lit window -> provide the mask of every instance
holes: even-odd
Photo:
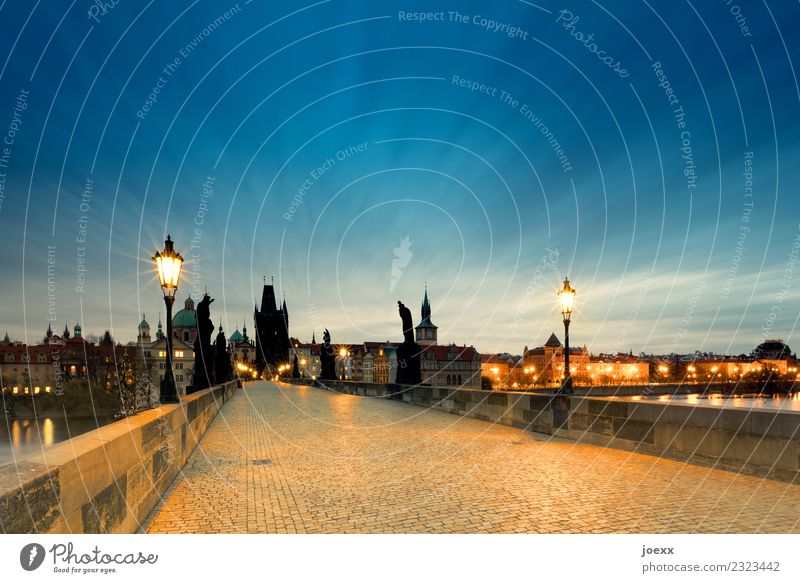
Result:
[[[177,350],[173,353],[175,354],[175,358],[183,358],[184,356],[184,352],[181,350]]]
[[[51,387],[50,386],[46,386],[45,388],[45,392],[48,393],[52,392],[51,391]]]
[[[14,395],[19,393],[19,387],[15,386],[14,386],[12,391]]]
[[[166,356],[166,351],[159,351],[158,355],[159,355],[160,358],[165,358]]]
[[[38,386],[37,385],[34,389],[34,394],[39,394],[40,392],[40,387]]]

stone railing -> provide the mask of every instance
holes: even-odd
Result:
[[[46,448],[41,451],[0,467],[0,528],[7,533],[135,533],[178,473],[224,403],[234,395],[237,380],[181,397],[181,404],[170,404],[140,413]]]
[[[574,395],[563,398],[552,394],[471,390],[465,389],[333,381],[324,381],[324,388],[338,392],[369,397],[390,398],[419,406],[437,408],[447,412],[591,444],[638,452],[787,482],[800,483],[800,412],[741,408],[724,408],[700,403],[640,401]]]
[[[761,408],[721,407],[699,403],[580,398],[571,397],[568,427],[559,434],[579,441],[671,458],[707,466],[789,482],[800,484],[800,412],[785,410],[780,411]]]

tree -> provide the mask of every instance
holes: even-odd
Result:
[[[123,351],[122,359],[117,372],[117,386],[119,391],[120,409],[120,414],[123,416],[134,414],[139,411],[137,400],[137,386],[135,382],[134,368],[127,351]]]

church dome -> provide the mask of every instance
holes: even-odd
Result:
[[[228,338],[229,342],[238,343],[236,342],[241,342],[245,339],[244,338],[241,333],[237,328],[232,335]]]
[[[172,324],[174,328],[197,328],[197,319],[196,312],[194,308],[194,302],[189,296],[185,302],[185,308],[177,312],[173,317]]]
[[[772,360],[780,360],[789,357],[792,353],[790,348],[781,339],[771,339],[759,344],[754,351],[754,355],[758,358]]]

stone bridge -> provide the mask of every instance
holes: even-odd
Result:
[[[800,532],[800,487],[792,483],[570,440],[378,397],[348,395],[312,387],[270,382],[248,384],[227,402],[141,529],[155,533],[585,533],[657,533]]]

